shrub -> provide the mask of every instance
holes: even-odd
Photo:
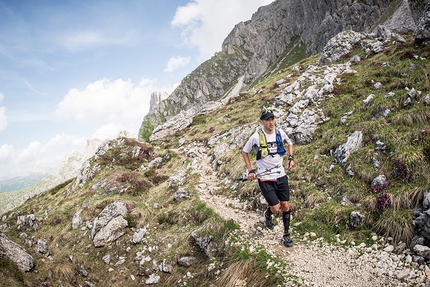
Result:
[[[396,160],[394,164],[393,173],[394,178],[397,178],[404,182],[406,182],[407,181],[409,177],[408,170],[407,166],[400,161],[401,160]]]
[[[62,221],[62,219],[57,215],[56,215],[53,220],[52,223],[53,225],[57,225],[61,223]]]
[[[386,189],[387,188],[391,187],[392,186],[392,182],[386,182],[382,185],[372,184],[370,188],[372,193],[379,193]]]
[[[144,179],[140,179],[139,174],[135,172],[131,172],[129,173],[125,173],[120,176],[116,178],[117,181],[130,184],[131,188],[127,189],[126,193],[135,196],[141,193],[152,186],[152,183]]]
[[[382,211],[389,207],[391,204],[391,200],[389,195],[385,190],[383,193],[379,195],[376,201],[376,209],[380,211]]]

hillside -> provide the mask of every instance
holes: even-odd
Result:
[[[356,286],[359,277],[361,286],[385,286],[390,283],[403,286],[428,284],[427,256],[414,246],[429,247],[424,233],[414,228],[414,223],[429,206],[425,199],[429,190],[430,136],[430,117],[429,46],[417,47],[411,34],[398,35],[381,29],[380,34],[371,36],[357,33],[343,33],[331,40],[322,54],[307,58],[294,65],[278,70],[248,89],[193,116],[190,124],[150,143],[123,138],[105,142],[89,160],[84,163],[77,177],[28,200],[22,205],[3,215],[0,225],[2,250],[0,275],[4,286],[193,286],[317,286],[323,277],[326,286]],[[293,235],[296,244],[292,249],[284,250],[279,241],[281,234],[264,230],[262,220],[263,203],[256,182],[239,181],[245,169],[240,153],[242,144],[258,125],[258,115],[262,107],[272,108],[276,114],[278,126],[285,129],[295,141],[296,167],[288,174],[292,191]],[[348,42],[351,50],[341,54],[328,53],[336,46],[347,47]],[[353,136],[360,141],[360,145],[348,145]],[[4,246],[12,246],[13,254],[5,254]],[[351,222],[351,214],[359,214],[358,221]],[[365,273],[357,274],[353,269],[359,269]]]

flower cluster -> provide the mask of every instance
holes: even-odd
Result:
[[[382,211],[389,207],[391,204],[391,202],[389,194],[385,191],[379,195],[376,202],[376,208],[380,211]]]
[[[126,193],[133,195],[137,195],[142,192],[147,188],[151,187],[152,183],[143,179],[139,179],[138,176],[139,174],[135,172],[131,172],[129,173],[125,173],[120,176],[117,177],[116,180],[123,183],[129,183],[132,187],[132,189],[128,189]]]
[[[400,161],[401,160],[396,160],[394,164],[393,175],[396,178],[398,178],[404,182],[408,180],[409,175],[407,166]]]
[[[372,193],[379,193],[383,191],[384,189],[389,188],[392,186],[392,182],[386,182],[382,185],[376,184],[372,184],[370,188]]]

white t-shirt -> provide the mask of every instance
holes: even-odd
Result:
[[[262,129],[266,137],[268,148],[269,155],[261,159],[256,161],[257,166],[259,175],[258,176],[259,179],[275,179],[284,176],[286,173],[283,164],[283,160],[282,156],[277,153],[276,133],[268,134]],[[243,152],[248,153],[252,150],[254,146],[259,147],[260,145],[260,140],[258,130],[248,139],[243,148]],[[287,146],[292,144],[291,140],[283,130],[279,130],[281,135],[284,147],[287,151]]]

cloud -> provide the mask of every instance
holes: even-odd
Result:
[[[18,175],[30,170],[32,166],[38,166],[44,168],[57,166],[59,162],[63,159],[65,155],[70,153],[70,148],[83,153],[87,140],[88,139],[63,133],[56,135],[45,142],[35,141],[31,142],[25,149],[16,149],[13,145],[7,144],[0,145],[0,176],[9,177]]]
[[[14,151],[14,147],[12,145],[4,144],[0,147],[0,163],[6,162],[7,161],[13,158]]]
[[[222,43],[225,38],[238,22],[249,20],[254,12],[260,7],[271,3],[274,0],[237,0],[233,1],[227,0],[220,0],[216,1],[208,0],[192,0],[184,6],[179,6],[171,23],[172,26],[182,29],[182,38],[185,44],[197,47],[202,57],[206,58],[211,56],[216,52],[221,50]]]
[[[6,112],[6,108],[1,106],[0,107],[0,133],[3,130],[5,130],[8,124],[7,119],[5,112]],[[2,93],[0,93],[0,103],[1,103],[4,97]]]
[[[150,96],[152,92],[158,89],[152,86],[152,81],[144,78],[137,84],[132,83],[132,81],[119,79],[112,81],[105,78],[88,84],[85,90],[71,89],[68,93],[58,105],[54,115],[61,119],[72,119],[78,122],[92,124],[98,127],[103,125],[108,126],[118,126],[133,132],[137,131],[144,116],[149,110]],[[116,130],[113,136],[116,136],[120,130]]]
[[[165,69],[164,68],[164,72],[173,72],[173,71],[185,66],[190,62],[191,58],[190,57],[186,57],[177,56],[170,58]]]

